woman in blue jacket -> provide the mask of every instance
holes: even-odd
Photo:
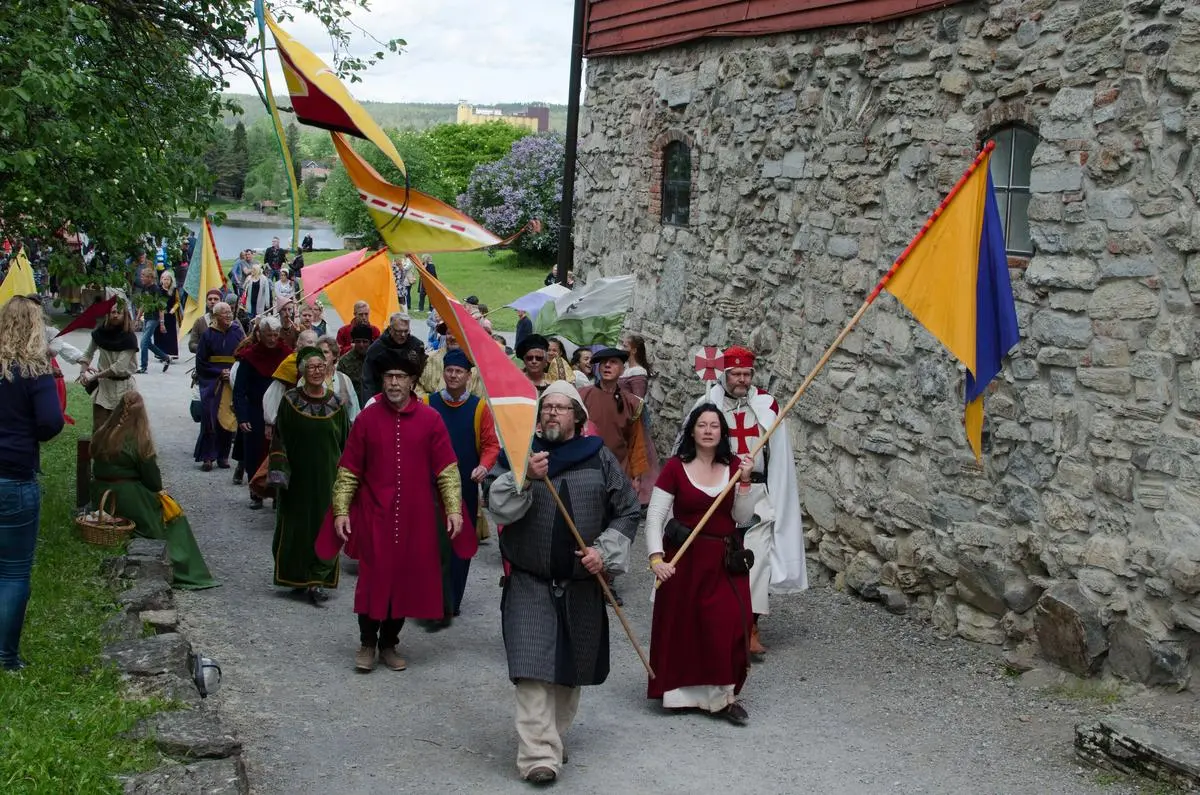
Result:
[[[0,308],[0,669],[19,670],[26,664],[19,655],[19,644],[30,594],[30,578],[39,524],[41,497],[36,477],[40,469],[39,444],[55,437],[63,429],[64,419],[57,393],[44,332],[43,312],[40,301],[17,295]]]

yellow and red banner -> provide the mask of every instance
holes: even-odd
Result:
[[[498,436],[518,485],[523,485],[531,444],[537,421],[537,390],[525,374],[466,308],[438,279],[427,272],[418,257],[410,255],[434,308],[477,369],[486,393],[486,399],[494,417]]]
[[[282,30],[269,13],[265,13],[265,21],[274,36],[295,114],[302,123],[339,133],[345,133],[370,140],[394,162],[402,173],[406,173],[404,162],[394,145],[383,130],[351,95],[333,70],[317,56]]]

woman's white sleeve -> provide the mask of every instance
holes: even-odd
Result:
[[[656,486],[653,490],[647,510],[645,530],[648,557],[658,554],[664,554],[663,539],[663,531],[665,524],[672,514],[674,495]]]
[[[754,510],[757,503],[756,490],[752,488],[743,491],[740,484],[734,487],[734,499],[732,509],[732,515],[734,523],[740,527],[751,524],[754,516]]]

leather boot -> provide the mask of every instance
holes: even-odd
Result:
[[[767,650],[761,643],[758,626],[758,624],[752,625],[749,643],[749,653],[753,655],[760,656],[765,655]]]

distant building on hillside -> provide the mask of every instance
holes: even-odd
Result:
[[[474,107],[464,100],[458,103],[456,123],[461,124],[482,124],[495,121],[499,121],[537,133],[549,131],[549,108],[545,106],[529,106],[525,111],[507,115],[501,110],[497,108]]]
[[[301,163],[301,181],[305,181],[311,177],[319,181],[323,181],[327,179],[331,170],[327,164],[314,160],[303,160]]]

